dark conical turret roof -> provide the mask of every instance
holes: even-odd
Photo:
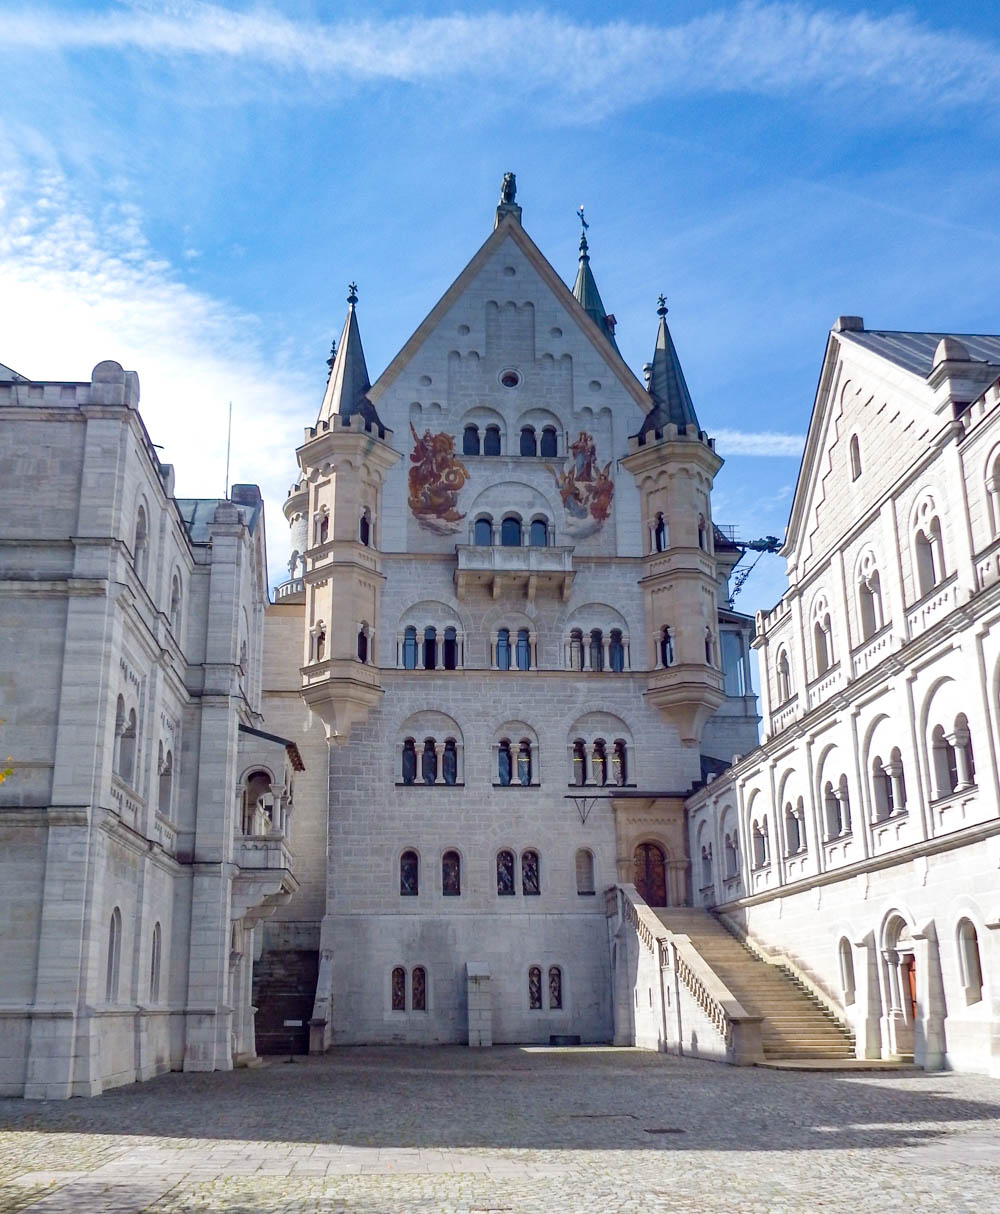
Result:
[[[590,266],[588,243],[584,229],[581,233],[578,273],[573,288],[574,296],[614,348],[618,350],[614,337],[613,320],[606,311]]]
[[[366,364],[355,307],[357,300],[357,287],[352,283],[349,288],[347,316],[331,370],[319,415],[319,423],[330,423],[337,415],[345,425],[354,414],[361,413],[367,421],[377,423],[380,431],[384,430],[374,406],[366,397],[371,384]]]
[[[666,320],[667,310],[665,298],[661,295],[657,311],[660,319],[655,349],[647,389],[654,403],[644,419],[639,432],[640,438],[669,424],[675,424],[682,433],[692,426],[696,434],[700,429],[692,400]]]

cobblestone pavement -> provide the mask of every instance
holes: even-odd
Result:
[[[0,1100],[0,1211],[54,1214],[121,1214],[223,1211],[227,1214],[445,1211],[481,1214],[514,1211],[814,1211],[1000,1211],[1000,1083],[983,1077],[913,1073],[810,1074],[743,1069],[612,1048],[557,1050],[504,1047],[491,1050],[382,1048],[343,1049],[325,1057],[213,1075],[169,1075],[92,1099],[42,1103]]]

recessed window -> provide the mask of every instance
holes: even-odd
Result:
[[[512,389],[517,387],[521,381],[520,375],[516,371],[508,370],[502,373],[500,377],[500,382],[505,388]]]

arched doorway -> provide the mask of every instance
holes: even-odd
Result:
[[[666,864],[664,850],[654,843],[643,843],[636,847],[633,858],[633,882],[639,894],[650,907],[667,907]]]
[[[889,1055],[908,1056],[914,1054],[915,1028],[918,1016],[915,946],[909,926],[901,916],[895,915],[888,920],[885,930],[883,953],[883,1009],[885,1020],[884,1042]]]

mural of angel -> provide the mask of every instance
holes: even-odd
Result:
[[[432,434],[428,428],[419,437],[411,421],[410,426],[414,441],[408,480],[410,510],[421,525],[440,535],[456,533],[465,514],[457,509],[458,493],[469,477],[468,469],[455,454],[454,436],[443,432]]]
[[[578,438],[569,446],[574,460],[566,472],[558,472],[550,466],[550,470],[556,482],[563,506],[568,516],[567,531],[572,535],[582,538],[593,533],[602,527],[610,513],[614,492],[614,483],[610,474],[611,460],[602,467],[598,463],[594,438],[588,431],[581,431]]]

